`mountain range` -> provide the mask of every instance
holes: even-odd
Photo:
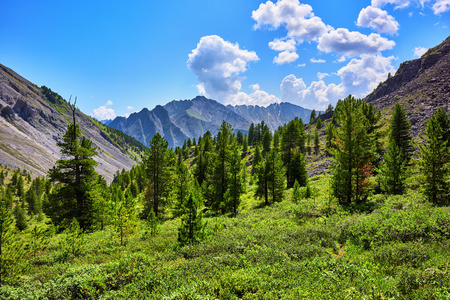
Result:
[[[140,155],[156,132],[160,132],[168,141],[171,147],[180,145],[188,138],[197,138],[208,130],[214,135],[223,120],[231,124],[235,130],[246,132],[251,124],[263,121],[273,130],[296,117],[302,118],[306,124],[309,120],[311,111],[289,103],[272,104],[267,107],[253,106],[225,106],[216,101],[199,96],[191,100],[172,101],[163,106],[159,105],[151,110],[144,108],[139,112],[131,114],[128,118],[118,117],[104,125],[78,110],[76,115],[83,134],[92,140],[97,149],[98,172],[110,181],[118,170],[129,169],[140,159]],[[22,77],[12,70],[0,64],[0,163],[11,168],[27,169],[34,175],[45,175],[60,156],[58,144],[70,123],[71,113],[67,102],[60,96],[45,86],[39,87]],[[396,73],[389,77],[364,99],[382,113],[385,119],[389,119],[393,105],[397,102],[402,104],[412,125],[412,134],[417,137],[431,114],[440,107],[450,112],[450,37],[442,43],[428,50],[421,58],[402,63]],[[331,117],[329,113],[320,118]]]
[[[147,145],[155,133],[158,132],[165,137],[171,147],[181,146],[186,138],[197,138],[208,131],[215,135],[223,120],[232,125],[234,131],[239,131],[246,133],[252,123],[257,123],[264,121],[272,131],[298,116],[305,122],[309,121],[311,110],[289,103],[276,103],[272,104],[267,107],[241,105],[232,107],[231,105],[226,106],[214,100],[198,95],[195,99],[189,100],[172,101],[163,106],[159,105],[151,110],[144,108],[139,112],[131,114],[128,118],[124,117],[118,117],[106,124],[112,127],[121,130],[146,145]]]

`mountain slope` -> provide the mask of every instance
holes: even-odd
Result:
[[[163,106],[158,106],[154,109],[150,111],[145,108],[139,112],[131,115],[127,118],[119,117],[108,123],[110,126],[121,130],[147,145],[151,138],[156,132],[160,132],[168,141],[171,147],[182,146],[184,139],[190,138],[196,138],[208,131],[215,135],[223,120],[232,125],[235,131],[247,132],[251,123],[257,123],[264,121],[272,131],[296,117],[302,118],[306,123],[309,118],[311,111],[290,103],[271,104],[267,107],[241,105],[236,107],[230,106],[226,106],[214,100],[208,99],[202,96],[198,96],[191,100],[174,100]]]
[[[394,104],[398,102],[404,107],[411,122],[412,126],[412,132],[414,136],[420,133],[431,114],[439,108],[444,108],[448,113],[450,110],[450,36],[441,44],[427,51],[421,58],[414,60],[402,63],[394,76],[390,77],[382,83],[370,94],[364,99],[369,103],[374,105],[386,115],[390,115]]]
[[[26,169],[35,175],[45,175],[48,169],[52,167],[56,160],[60,158],[59,148],[56,144],[61,139],[67,128],[71,115],[67,102],[58,95],[45,87],[40,88],[8,68],[0,64],[0,163],[9,167]],[[98,154],[95,158],[98,163],[97,171],[109,181],[113,179],[114,173],[118,170],[131,168],[134,164],[137,154],[144,148],[141,144],[120,132],[99,123],[77,110],[76,117],[83,134],[90,139],[97,148]]]

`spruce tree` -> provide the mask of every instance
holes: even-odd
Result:
[[[146,194],[146,198],[144,202],[144,212],[143,217],[146,218],[152,207],[156,216],[159,217],[160,212],[164,208],[168,201],[169,193],[171,189],[172,173],[175,160],[174,154],[168,145],[168,142],[158,133],[156,133],[150,142],[149,150],[147,154],[143,159],[143,163],[148,183]]]
[[[285,171],[283,167],[283,163],[279,154],[277,151],[271,150],[266,157],[266,168],[268,168],[267,176],[268,178],[267,182],[269,195],[272,201],[272,203],[277,202],[281,202],[284,197],[284,190],[286,186],[285,181]]]
[[[261,161],[259,165],[255,166],[255,171],[257,174],[257,179],[255,195],[260,199],[264,198],[264,203],[266,206],[269,205],[269,192],[268,185],[269,177],[268,175],[269,171],[269,167],[267,167],[266,162],[264,159],[263,161]]]
[[[326,129],[326,139],[325,146],[328,157],[329,156],[331,155],[333,147],[334,147],[334,126],[332,122],[330,121],[327,125],[325,131]]]
[[[97,153],[90,140],[81,135],[81,131],[76,122],[75,113],[76,115],[75,102],[71,107],[73,115],[73,120],[63,137],[62,142],[56,143],[60,148],[62,158],[57,161],[55,166],[48,171],[49,180],[54,183],[60,183],[60,185],[49,195],[45,213],[49,216],[56,225],[68,225],[75,217],[83,230],[91,228],[94,214],[93,207],[93,200],[90,195],[93,183],[98,176],[94,168],[98,164],[93,158]]]
[[[426,124],[424,133],[420,136],[423,141],[419,146],[420,151],[419,155],[420,161],[419,160],[421,172],[425,175],[424,193],[430,202],[441,205],[449,203],[449,185],[450,163],[450,147],[448,142],[445,138],[446,132],[442,127],[444,117],[450,118],[440,110],[432,115]]]
[[[200,203],[192,193],[186,199],[183,205],[183,214],[181,220],[181,225],[178,230],[178,243],[182,246],[190,244],[195,244],[200,242],[204,239],[205,235],[204,230],[206,225],[203,221],[201,211],[199,211],[200,207]]]
[[[252,163],[252,171],[253,173],[256,172],[255,168],[257,168],[259,164],[260,164],[262,160],[262,157],[259,146],[258,144],[255,148],[255,150]]]
[[[248,142],[249,146],[253,146],[255,143],[254,144],[255,132],[255,127],[253,123],[252,122],[249,128],[248,135]]]
[[[292,187],[296,179],[292,177],[293,173],[292,172],[293,169],[290,165],[293,159],[294,153],[298,147],[301,151],[304,147],[304,128],[302,123],[298,120],[294,119],[287,124],[284,129],[281,139],[281,145],[282,159],[286,168],[286,176],[288,184],[288,188]]]
[[[15,224],[17,229],[20,231],[21,231],[25,230],[28,226],[27,220],[26,219],[26,215],[24,210],[20,205],[16,205],[14,209]]]
[[[277,150],[279,149],[280,137],[278,130],[277,129],[274,133],[273,138],[273,147],[276,151]]]
[[[176,168],[175,172],[176,176],[174,182],[173,190],[174,198],[174,211],[176,216],[180,215],[182,211],[182,206],[186,197],[190,194],[191,187],[190,184],[192,181],[192,176],[188,168],[184,162],[180,162],[182,163]]]
[[[314,108],[311,112],[310,116],[310,120],[309,123],[311,124],[316,118],[316,111]]]
[[[319,149],[320,145],[318,133],[317,129],[315,130],[314,141],[314,150],[317,155],[319,153]]]
[[[271,142],[272,140],[272,136],[269,130],[268,129],[264,131],[262,139],[262,144],[264,153],[266,153],[270,151]]]
[[[293,187],[293,186],[296,180],[300,185],[301,186],[306,186],[308,178],[308,174],[306,170],[306,163],[304,155],[301,153],[299,149],[296,149],[293,154],[293,156],[291,162],[287,167],[288,169],[287,173],[291,176],[289,176],[289,180],[287,183],[288,188]]]

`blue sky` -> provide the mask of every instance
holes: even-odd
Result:
[[[416,58],[429,48],[439,44],[450,34],[450,0],[299,1],[295,0],[266,1],[218,0],[166,1],[25,1],[0,0],[0,62],[40,86],[44,84],[68,99],[70,95],[77,96],[79,109],[100,119],[129,114],[145,107],[150,109],[173,100],[190,99],[201,94],[225,104],[267,105],[273,102],[287,101],[308,108],[323,109],[349,94],[362,98],[388,76],[389,72],[394,73],[401,62]]]

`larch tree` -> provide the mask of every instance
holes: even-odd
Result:
[[[80,226],[84,230],[91,229],[93,224],[94,214],[93,200],[91,196],[91,191],[98,175],[95,169],[97,162],[92,158],[97,154],[96,150],[91,141],[81,135],[80,127],[76,123],[76,99],[72,106],[69,99],[69,105],[72,111],[73,119],[66,132],[63,137],[63,141],[56,143],[60,148],[62,158],[56,161],[55,166],[48,171],[49,180],[53,183],[60,183],[49,196],[45,212],[56,225],[67,225],[71,223],[73,218],[76,218]]]
[[[175,156],[172,150],[169,148],[168,143],[159,133],[156,133],[150,142],[148,154],[143,159],[143,163],[145,170],[145,172],[148,182],[144,204],[144,210],[143,217],[146,218],[152,207],[157,218],[164,208],[168,201],[171,188],[173,168],[175,161]]]
[[[332,185],[334,196],[338,199],[340,204],[348,205],[353,202],[357,203],[363,201],[367,193],[368,177],[370,177],[373,166],[372,162],[374,158],[375,149],[374,140],[368,132],[369,123],[366,118],[363,111],[363,104],[362,100],[356,100],[353,96],[349,96],[344,100],[339,102],[334,115],[335,119],[338,124],[335,137],[335,149],[332,149],[334,165],[332,166],[333,176]]]
[[[234,215],[237,215],[237,211],[239,206],[241,202],[241,196],[245,190],[245,186],[244,179],[242,175],[242,170],[243,168],[239,151],[238,144],[234,143],[231,157],[229,167],[229,184],[228,189],[225,196],[226,200],[226,207],[222,208],[226,211],[232,211]]]
[[[424,193],[430,202],[441,205],[448,204],[449,202],[449,194],[450,152],[450,147],[446,137],[447,132],[444,129],[442,125],[448,122],[443,118],[450,118],[443,110],[439,110],[430,117],[426,124],[424,133],[420,136],[423,141],[419,146],[420,151],[419,156],[420,160],[419,162],[421,171],[425,176]]]

